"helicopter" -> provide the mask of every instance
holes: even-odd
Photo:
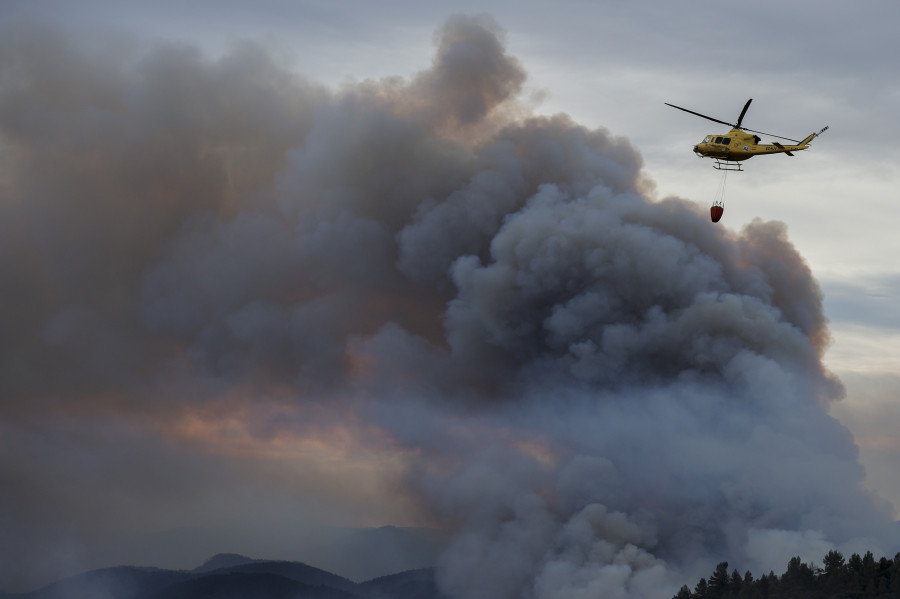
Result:
[[[667,105],[714,122],[730,126],[732,130],[726,135],[707,135],[704,139],[693,147],[694,153],[701,157],[715,158],[714,169],[730,171],[743,171],[741,161],[760,155],[783,153],[789,156],[794,156],[793,152],[808,149],[810,141],[827,130],[827,126],[816,133],[811,134],[801,141],[750,129],[742,126],[743,119],[752,101],[752,97],[745,104],[736,122],[732,124],[697,112],[668,103]],[[777,141],[761,144],[761,138],[754,133],[793,142],[793,145],[785,145]]]

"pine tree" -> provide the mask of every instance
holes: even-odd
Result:
[[[816,581],[816,575],[811,565],[802,563],[801,559],[798,555],[790,560],[786,571],[781,580],[783,586],[790,596],[799,598],[809,596],[815,591]]]
[[[693,599],[709,599],[708,588],[707,582],[705,578],[701,578],[695,587],[693,595]]]
[[[689,587],[687,585],[683,585],[679,591],[674,597],[673,599],[692,599],[692,594]]]
[[[843,555],[839,552],[835,550],[831,550],[825,556],[823,560],[824,571],[821,577],[820,586],[826,599],[835,598],[839,597],[846,583],[847,578],[845,561]]]
[[[892,565],[890,571],[890,579],[888,587],[891,597],[900,597],[900,553],[897,553],[892,561]]]
[[[722,599],[728,591],[729,579],[728,566],[728,562],[720,562],[717,566],[713,574],[709,577],[708,590],[710,599]]]
[[[877,569],[874,557],[871,551],[867,551],[862,560],[861,585],[864,596],[869,597],[874,597],[877,586],[876,573]]]
[[[856,552],[848,560],[845,570],[847,578],[843,586],[843,596],[849,599],[854,599],[863,597],[863,589],[862,572],[863,568],[862,559]]]

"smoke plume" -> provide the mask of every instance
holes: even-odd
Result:
[[[214,61],[188,45],[103,49],[49,29],[6,30],[0,40],[0,279],[3,291],[0,379],[7,448],[0,473],[16,491],[0,500],[18,532],[1,547],[7,565],[47,511],[87,527],[102,516],[65,476],[42,481],[20,464],[28,459],[40,469],[59,448],[48,442],[71,416],[157,423],[163,437],[172,414],[242,407],[244,434],[262,443],[288,430],[299,436],[328,431],[353,436],[360,452],[390,448],[404,458],[396,489],[453,534],[438,566],[439,584],[453,598],[664,597],[720,560],[759,573],[781,568],[792,555],[818,560],[826,549],[895,551],[886,507],[865,492],[853,438],[825,409],[844,392],[821,360],[829,340],[820,289],[781,223],[754,221],[737,234],[709,223],[700,206],[678,198],[652,199],[639,152],[625,139],[580,126],[565,116],[530,116],[521,99],[526,76],[522,65],[506,52],[502,30],[488,17],[453,17],[436,33],[433,65],[410,80],[364,81],[331,91],[302,79],[260,47],[244,44]],[[106,476],[134,477],[121,456],[98,467]],[[99,423],[100,444],[150,433],[111,433]],[[196,465],[167,459],[187,480]],[[146,476],[167,481],[163,468]]]

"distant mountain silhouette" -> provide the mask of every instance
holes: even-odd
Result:
[[[256,597],[268,599],[361,599],[359,595],[325,586],[315,586],[302,583],[279,575],[262,572],[243,573],[226,572],[209,574],[175,584],[150,594],[141,595],[139,599],[203,599],[207,598],[226,599],[244,599]]]
[[[8,596],[17,599],[125,599],[136,598],[190,578],[191,574],[178,571],[127,566],[95,570],[58,581],[38,590],[28,593]]]
[[[435,581],[433,568],[414,570],[377,578],[359,585],[362,590],[362,595],[368,599],[435,599],[443,597],[438,591]]]
[[[326,568],[336,570],[355,580],[367,580],[399,572],[432,567],[436,563],[438,554],[447,545],[446,533],[435,529],[386,526],[376,528],[356,529],[346,529],[343,534],[337,534],[331,544],[321,547],[317,553],[315,562]]]
[[[268,599],[443,599],[436,589],[433,569],[412,570],[378,578],[362,583],[356,583],[338,575],[299,562],[259,560],[236,554],[217,554],[192,571],[184,571],[122,566],[91,571],[59,581],[32,592],[5,596],[0,593],[0,599],[205,599],[241,599],[258,597]]]
[[[332,573],[299,562],[255,560],[245,558],[241,561],[234,559],[244,557],[232,554],[217,560],[217,556],[207,562],[204,566],[211,563],[231,561],[234,565],[205,572],[218,575],[227,574],[266,574],[275,575],[296,582],[311,586],[321,586],[349,592],[355,591],[359,585],[347,579]]]
[[[271,560],[295,560],[339,574],[355,581],[362,581],[409,570],[432,567],[449,540],[446,531],[430,528],[386,526],[374,528],[354,528],[327,526],[299,525],[274,522],[256,522],[227,529],[195,527],[184,527],[126,537],[117,542],[118,549],[114,555],[103,556],[104,560],[115,559],[120,563],[148,563],[168,568],[182,568],[199,564],[224,547],[241,556],[264,556]],[[165,556],[165,564],[154,563],[160,556]],[[214,563],[211,569],[229,565],[226,561],[220,565]]]
[[[229,553],[221,553],[215,555],[192,571],[194,573],[203,573],[210,572],[224,568],[239,566],[259,561],[239,554]]]

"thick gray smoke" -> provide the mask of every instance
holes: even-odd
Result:
[[[711,223],[693,202],[649,199],[639,153],[624,139],[577,125],[565,116],[529,117],[519,99],[526,73],[505,50],[501,30],[487,17],[453,17],[438,33],[432,67],[410,80],[365,81],[332,92],[303,81],[256,46],[243,46],[215,62],[182,45],[149,52],[93,50],[51,30],[7,31],[0,41],[0,172],[3,309],[0,389],[8,430],[32,428],[41,410],[111,409],[148,415],[241,388],[249,398],[288,388],[295,402],[315,404],[328,424],[345,420],[381,430],[366,442],[396,446],[410,459],[401,487],[455,534],[439,565],[439,584],[458,598],[664,597],[722,559],[758,573],[781,568],[793,554],[817,560],[829,549],[895,551],[886,508],[861,489],[862,472],[851,435],[825,412],[843,389],[821,364],[828,337],[819,288],[780,223],[755,221],[737,235]],[[4,513],[39,519],[31,493],[46,492],[10,461],[1,472],[23,491],[3,499]]]

